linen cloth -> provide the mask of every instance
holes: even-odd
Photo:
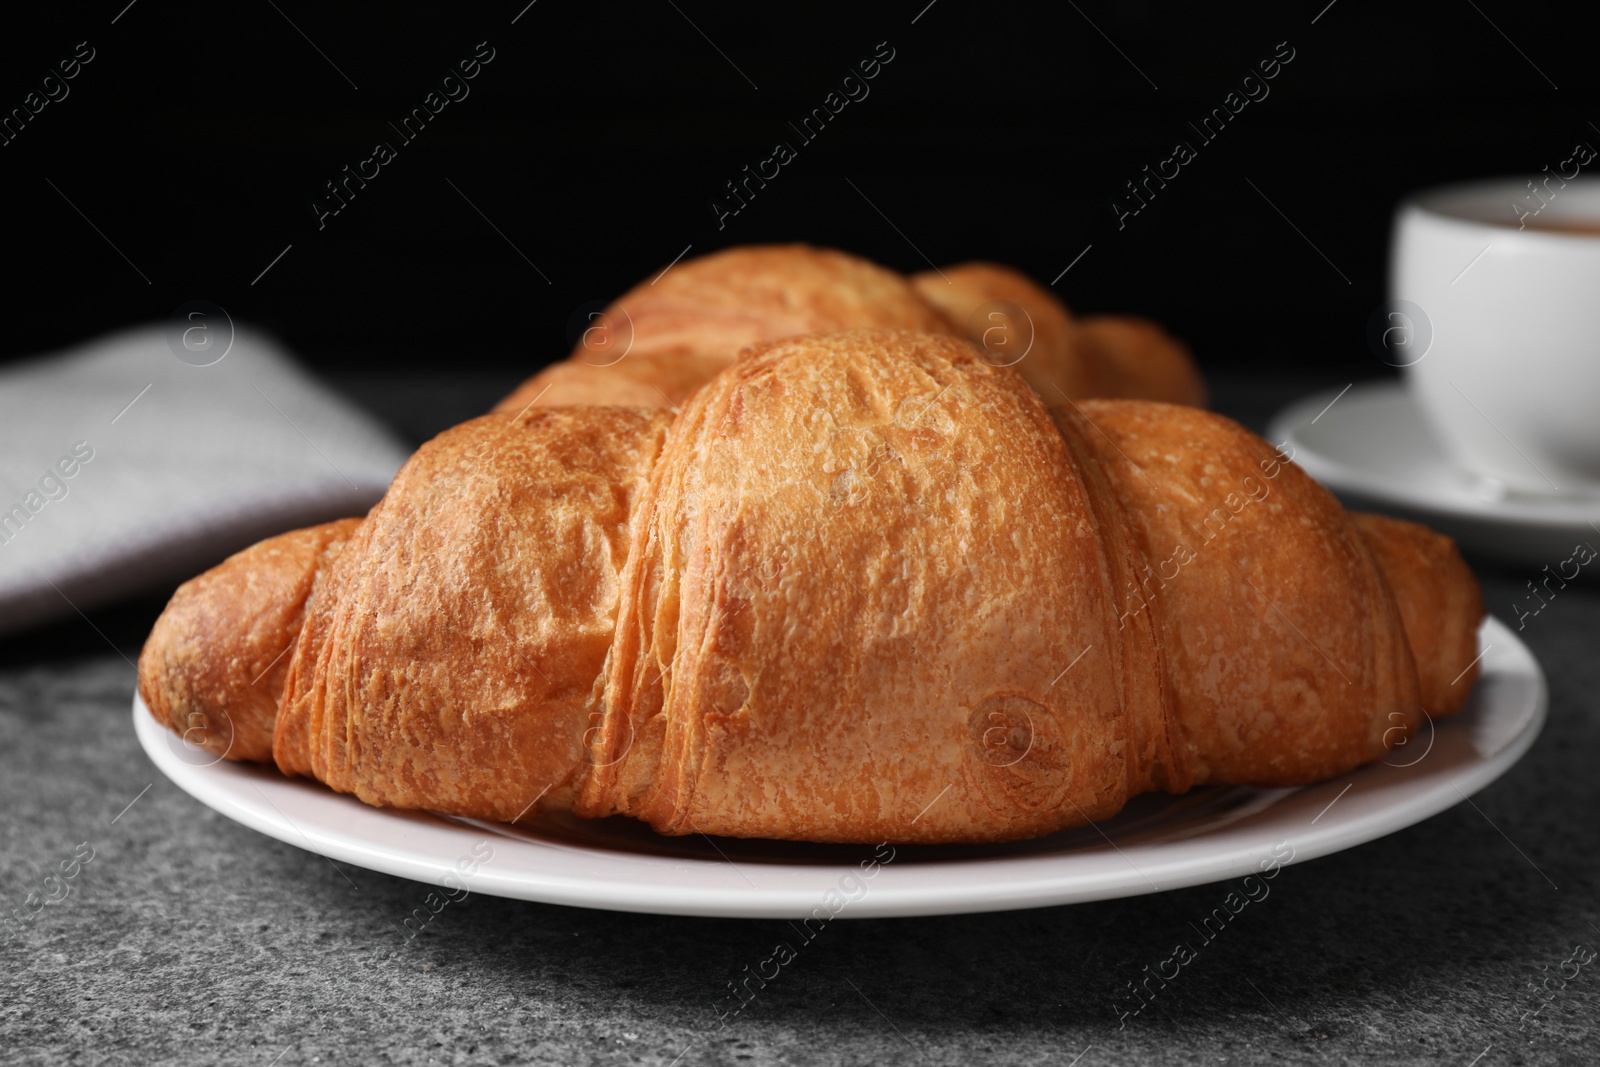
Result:
[[[199,320],[201,330],[161,323],[126,330],[0,370],[0,634],[24,629],[133,593],[169,587],[263,537],[314,522],[363,513],[378,500],[409,451],[389,430],[309,377],[276,341],[257,331]]]

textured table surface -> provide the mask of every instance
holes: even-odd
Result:
[[[1600,589],[1570,587],[1522,631],[1550,677],[1550,721],[1531,753],[1499,782],[1437,817],[1376,842],[1284,870],[1267,899],[1243,913],[1139,1015],[1118,1024],[1127,982],[1164,957],[1224,892],[1215,885],[1103,903],[997,914],[834,923],[723,1031],[715,1023],[728,981],[785,935],[784,924],[615,914],[473,896],[444,910],[413,942],[402,942],[390,925],[420,905],[426,886],[325,860],[227,821],[168,783],[140,752],[128,722],[135,654],[164,597],[153,597],[0,643],[0,907],[8,916],[61,865],[83,855],[66,895],[0,938],[0,1063],[254,1064],[359,1063],[895,1064],[1408,1063],[1475,1065],[1600,1062],[1600,964],[1567,963],[1600,946],[1600,654]],[[352,395],[416,439],[485,408],[506,382],[413,382],[342,382]],[[1277,404],[1320,382],[1220,387],[1217,406],[1259,427]],[[1490,611],[1516,628],[1511,608],[1530,573],[1479,566]]]

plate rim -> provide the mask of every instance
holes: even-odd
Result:
[[[1255,872],[1272,850],[1235,823],[1168,842],[1130,844],[1128,851],[1105,839],[1126,862],[1127,871],[1109,862],[1110,854],[1100,850],[920,862],[910,866],[928,884],[916,885],[903,866],[881,865],[874,876],[893,875],[887,882],[873,882],[828,918],[884,918],[1005,911],[1121,898],[1221,882]],[[727,879],[718,887],[631,883],[504,871],[487,862],[468,879],[468,890],[488,895],[601,910],[683,916],[764,919],[802,919],[814,915],[824,903],[819,883],[857,869],[838,863],[803,864],[764,862],[751,868],[769,885],[760,889],[729,859],[727,863],[747,885]],[[1502,621],[1487,615],[1477,632],[1486,677],[1495,663],[1499,673],[1532,681],[1527,700],[1494,713],[1521,724],[1496,752],[1467,764],[1455,777],[1433,784],[1398,808],[1383,808],[1351,818],[1346,810],[1317,832],[1297,838],[1287,866],[1342,851],[1415,825],[1452,807],[1489,785],[1522,759],[1542,731],[1548,715],[1548,684],[1541,666],[1524,643]],[[410,853],[396,843],[331,837],[319,827],[299,827],[252,783],[271,811],[237,801],[229,789],[218,786],[211,766],[194,766],[179,758],[166,739],[173,736],[149,714],[136,690],[132,702],[135,733],[146,756],[181,790],[219,814],[274,839],[333,860],[439,887],[455,874],[448,857]],[[287,778],[255,765],[268,780],[296,790],[314,790],[330,800],[397,823],[423,835],[444,827],[462,843],[450,855],[464,854],[472,838],[497,833],[495,824],[369,806],[309,780]],[[721,870],[722,862],[596,848],[569,842],[536,842],[500,829],[497,841],[533,849],[588,854],[616,866],[615,853],[644,863]],[[1276,791],[1288,796],[1326,792],[1345,782],[1335,801],[1383,764],[1369,764],[1334,779]],[[939,875],[991,866],[989,884],[981,892],[960,878],[948,883]],[[1109,861],[1097,874],[1073,873],[1071,863],[1086,855]],[[1182,857],[1183,848],[1209,840],[1221,847],[1202,859]],[[223,773],[256,773],[250,766],[231,762]],[[799,876],[815,885],[778,885]],[[1491,661],[1489,648],[1505,650]],[[1404,776],[1384,788],[1406,784]],[[1129,851],[1146,861],[1136,865]],[[862,845],[864,859],[874,846]]]
[[[1373,402],[1410,403],[1415,407],[1404,380],[1378,379],[1356,382],[1342,389],[1330,388],[1311,393],[1282,407],[1268,420],[1268,439],[1294,445],[1293,461],[1316,480],[1340,492],[1358,494],[1373,501],[1400,507],[1414,514],[1500,526],[1508,530],[1568,531],[1600,521],[1600,496],[1565,496],[1545,498],[1521,495],[1499,500],[1481,499],[1465,493],[1448,496],[1427,492],[1428,485],[1407,486],[1383,477],[1381,473],[1354,466],[1308,444],[1300,434],[1345,393]],[[1415,409],[1421,432],[1432,438],[1419,409]]]

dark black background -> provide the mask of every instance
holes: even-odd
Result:
[[[97,56],[0,154],[6,257],[4,358],[50,349],[205,298],[276,332],[325,374],[440,369],[519,376],[566,353],[568,320],[586,302],[613,297],[692,245],[691,256],[736,243],[800,240],[846,248],[907,271],[979,256],[1014,263],[1047,283],[1092,245],[1056,288],[1076,309],[1146,313],[1191,342],[1207,372],[1366,376],[1387,370],[1365,346],[1364,324],[1383,296],[1386,239],[1394,201],[1418,186],[1482,174],[1536,175],[1597,133],[1592,48],[1581,4],[1513,5],[1506,0],[1382,2],[993,4],[964,0],[863,5],[719,5],[693,0],[593,6],[569,0],[334,9],[292,0],[250,0],[231,6],[117,0],[10,18],[0,41],[0,108],[11,109],[83,39]],[[1284,40],[1296,58],[1144,211],[1119,230],[1110,205],[1126,180],[1167,155],[1176,140]],[[760,161],[881,40],[896,58],[747,208],[720,230],[709,203],[744,165]],[[488,40],[496,59],[322,231],[310,203],[345,164],[355,165],[458,62]]]

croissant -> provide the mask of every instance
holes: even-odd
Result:
[[[680,263],[623,295],[585,329],[569,358],[536,374],[496,406],[516,413],[529,405],[677,406],[734,360],[743,347],[793,336],[864,328],[903,329],[968,337],[998,363],[1012,364],[1048,403],[1091,397],[1135,397],[1203,405],[1204,387],[1187,349],[1156,326],[1141,319],[1097,316],[1075,321],[1056,297],[1014,270],[992,264],[968,264],[906,278],[857,256],[802,245],[738,247]]]
[[[140,656],[140,692],[155,719],[232,759],[267,761],[373,804],[513,821],[544,811],[639,817],[658,831],[827,841],[984,842],[1032,837],[1111,816],[1138,793],[1228,783],[1281,786],[1320,780],[1377,758],[1430,716],[1458,711],[1474,678],[1479,589],[1450,541],[1414,524],[1346,513],[1333,497],[1265,442],[1227,419],[1195,408],[1119,399],[1048,408],[1018,375],[959,338],[899,331],[860,331],[760,345],[692,396],[682,411],[577,406],[491,414],[454,427],[420,449],[367,517],[284,534],[250,548],[178,589]]]
[[[1053,295],[1013,269],[990,263],[970,263],[912,275],[911,282],[920,295],[953,322],[966,324],[966,336],[997,361],[1013,366],[1047,403],[1059,403],[1068,398],[1144,398],[1198,406],[1206,404],[1205,386],[1186,347],[1152,323],[1135,317],[1101,315],[1075,319]]]

